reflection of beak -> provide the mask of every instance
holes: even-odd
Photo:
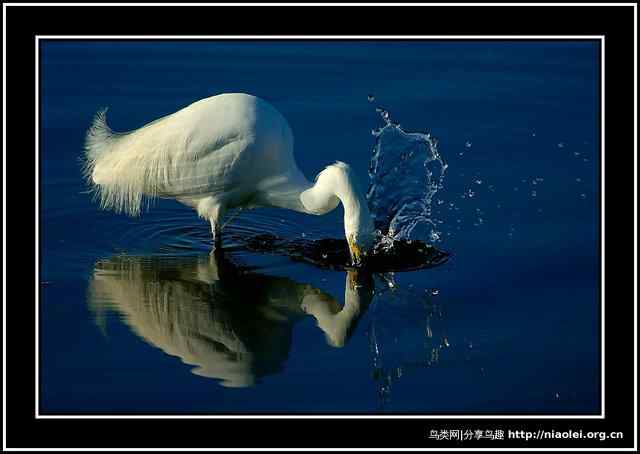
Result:
[[[347,289],[353,291],[357,290],[358,282],[358,271],[356,270],[349,270],[347,273]]]
[[[355,270],[351,269],[347,271],[347,277],[346,290],[356,293],[350,294],[349,292],[345,293],[345,303],[350,300],[356,298],[359,300],[369,298],[364,296],[371,292],[372,286],[371,275],[363,270]]]

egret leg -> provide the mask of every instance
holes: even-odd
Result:
[[[212,197],[206,197],[197,201],[196,208],[199,215],[204,218],[209,220],[211,228],[213,243],[213,248],[217,249],[221,248],[221,228],[223,219],[227,208],[222,204],[220,200]]]

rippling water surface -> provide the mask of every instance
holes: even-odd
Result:
[[[540,413],[599,413],[600,400],[598,248],[599,155],[597,45],[586,42],[399,42],[59,42],[43,44],[40,245],[41,412],[46,413]],[[274,238],[289,245],[343,238],[341,207],[322,218],[272,209],[239,212],[223,229],[224,254],[210,254],[210,227],[191,210],[170,200],[160,200],[138,219],[99,210],[84,185],[79,161],[85,132],[97,108],[109,105],[113,130],[128,131],[201,98],[222,92],[248,92],[267,99],[289,119],[295,135],[297,164],[310,179],[326,165],[340,159],[351,164],[367,194],[385,245],[397,240],[425,241],[451,254],[446,262],[417,271],[378,273],[318,266],[278,253],[266,253],[257,241]]]

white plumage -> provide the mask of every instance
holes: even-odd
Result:
[[[317,215],[333,210],[341,200],[344,207],[345,232],[354,262],[359,262],[373,244],[373,224],[363,193],[355,182],[348,165],[338,161],[319,173],[314,184],[308,182],[296,165],[293,153],[294,139],[289,123],[275,108],[265,101],[247,94],[222,94],[198,101],[185,108],[128,133],[114,133],[106,123],[106,111],[99,112],[87,134],[85,152],[85,172],[99,199],[102,208],[134,215],[140,214],[146,201],[156,197],[173,198],[197,210],[200,216],[210,221],[215,242],[220,240],[219,229],[225,213],[232,208],[279,207]]]

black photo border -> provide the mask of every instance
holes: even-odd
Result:
[[[637,446],[636,280],[636,143],[636,5],[630,4],[609,6],[592,4],[534,5],[468,5],[254,6],[176,6],[31,6],[12,4],[2,6],[5,23],[5,88],[4,169],[5,289],[4,448],[164,449],[203,448],[213,449],[266,448],[477,449],[533,448],[632,449]],[[601,419],[479,419],[472,416],[456,419],[364,419],[300,418],[295,415],[285,419],[112,419],[92,418],[48,419],[36,418],[35,329],[36,267],[36,187],[30,174],[36,167],[36,77],[35,72],[36,36],[111,35],[338,35],[502,35],[513,36],[604,35],[606,48],[604,117],[605,121],[605,300],[605,417]],[[428,437],[431,429],[530,430],[623,432],[624,438],[594,439],[436,441]]]

